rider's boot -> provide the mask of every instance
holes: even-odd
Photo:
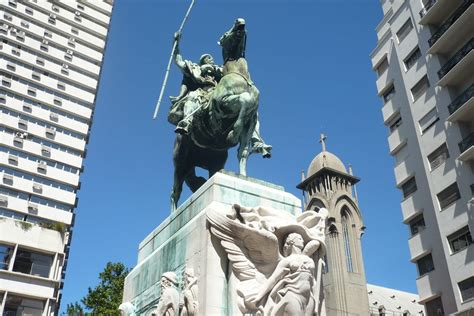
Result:
[[[175,130],[176,133],[183,135],[187,135],[189,132],[189,128],[191,124],[192,120],[188,119],[183,119],[185,120],[180,121],[177,126]]]

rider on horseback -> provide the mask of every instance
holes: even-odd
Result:
[[[173,54],[176,65],[180,68],[183,74],[183,78],[179,95],[175,97],[170,97],[172,104],[168,117],[169,122],[177,126],[175,132],[182,134],[188,134],[193,118],[194,113],[199,109],[207,105],[210,99],[210,93],[215,87],[222,76],[222,68],[214,64],[214,58],[209,54],[205,54],[200,57],[199,65],[187,60],[183,60],[179,50],[179,40],[181,35],[178,33],[174,35],[177,42],[176,48]]]

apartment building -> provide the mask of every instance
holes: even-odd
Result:
[[[381,0],[384,17],[376,29],[378,41],[376,47],[371,54],[373,68],[377,75],[376,86],[383,103],[382,112],[383,120],[389,131],[388,141],[390,154],[396,159],[394,169],[396,185],[402,192],[401,208],[409,233],[408,241],[411,254],[411,261],[417,266],[418,276],[416,281],[420,300],[425,306],[427,315],[467,315],[474,312],[474,247],[471,242],[474,229],[474,145],[474,51],[474,0]]]
[[[69,248],[74,226],[74,211],[77,205],[77,192],[81,187],[80,178],[91,126],[112,10],[112,0],[53,0],[1,0],[0,5],[0,315],[56,315],[59,307],[68,258]]]

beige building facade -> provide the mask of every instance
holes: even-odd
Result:
[[[3,0],[0,4],[0,315],[56,315],[59,307],[74,223],[74,211],[77,205],[77,192],[80,188],[80,181],[93,114],[112,10],[112,1],[93,0],[73,1],[60,0],[56,1],[36,0],[25,1]]]
[[[472,238],[474,227],[473,205],[474,182],[473,168],[474,156],[474,103],[473,99],[474,69],[474,9],[473,0],[380,0],[384,16],[377,28],[377,44],[371,55],[373,68],[377,75],[376,88],[383,103],[382,112],[383,120],[389,131],[388,141],[390,154],[396,159],[394,169],[396,185],[402,192],[401,205],[404,223],[408,226],[409,233],[408,240],[412,262],[417,265],[418,277],[416,281],[420,299],[425,306],[427,315],[467,315],[474,307],[474,249]]]

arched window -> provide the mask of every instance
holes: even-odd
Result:
[[[347,208],[343,208],[341,212],[342,229],[344,246],[345,251],[346,263],[347,271],[350,272],[354,272],[353,264],[351,241],[351,232],[350,234],[351,220],[349,211]]]

